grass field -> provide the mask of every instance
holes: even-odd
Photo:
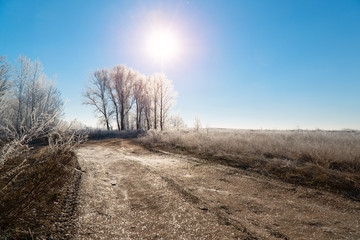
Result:
[[[320,187],[343,194],[353,199],[360,200],[360,131],[310,131],[296,130],[292,131],[240,130],[203,129],[199,132],[190,131],[168,132],[149,132],[138,141],[151,148],[160,148],[172,151],[194,154],[210,161],[214,161],[233,166],[258,172],[262,174],[273,176],[292,183]]]

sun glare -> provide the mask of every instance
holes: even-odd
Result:
[[[166,29],[160,30],[161,29],[157,30],[154,30],[150,33],[149,33],[147,41],[147,51],[150,57],[154,59],[159,61],[164,62],[172,60],[177,57],[178,57],[179,51],[179,43],[178,38],[174,32],[169,30],[164,30]]]

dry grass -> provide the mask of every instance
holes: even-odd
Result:
[[[0,223],[2,231],[6,231],[9,236],[16,238],[27,238],[32,234],[36,236],[52,233],[56,231],[53,224],[56,220],[56,213],[60,211],[62,198],[64,197],[64,191],[73,173],[76,161],[72,152],[65,152],[61,153],[51,152],[45,150],[30,155],[23,167],[23,171],[11,171],[18,167],[17,163],[20,159],[12,159],[1,169],[1,173],[5,172],[8,174],[2,174],[0,181],[0,187],[1,191],[0,198]]]
[[[56,225],[57,219],[61,213],[63,204],[65,200],[67,188],[78,166],[77,159],[73,150],[74,147],[81,142],[79,135],[73,134],[67,134],[55,131],[48,136],[49,146],[37,146],[19,143],[19,147],[13,148],[11,155],[7,155],[2,162],[0,166],[0,239],[14,239],[48,238],[56,236],[57,232]],[[8,149],[13,145],[18,142],[14,140],[0,146],[0,149]]]
[[[179,151],[194,154],[205,159],[213,160],[229,165],[255,171],[267,175],[275,176],[292,183],[321,187],[344,194],[354,199],[360,200],[360,132],[352,131],[339,131],[335,132],[321,131],[272,131],[218,130],[214,129],[200,132],[185,131],[177,132],[149,132],[138,141],[152,148],[164,148],[168,150]]]

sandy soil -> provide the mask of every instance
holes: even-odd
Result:
[[[360,203],[327,192],[289,184],[260,175],[242,170],[217,164],[209,164],[203,160],[165,152],[151,152],[127,140],[118,139],[86,143],[78,151],[80,164],[84,172],[79,193],[75,239],[360,239]]]

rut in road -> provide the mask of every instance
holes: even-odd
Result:
[[[84,172],[79,194],[77,217],[77,232],[74,239],[342,239],[360,239],[360,203],[323,191],[306,188],[289,184],[253,173],[234,168],[216,164],[211,164],[203,160],[181,155],[162,152],[151,152],[135,144],[131,140],[116,140],[91,142],[81,147],[78,152],[80,164]]]

